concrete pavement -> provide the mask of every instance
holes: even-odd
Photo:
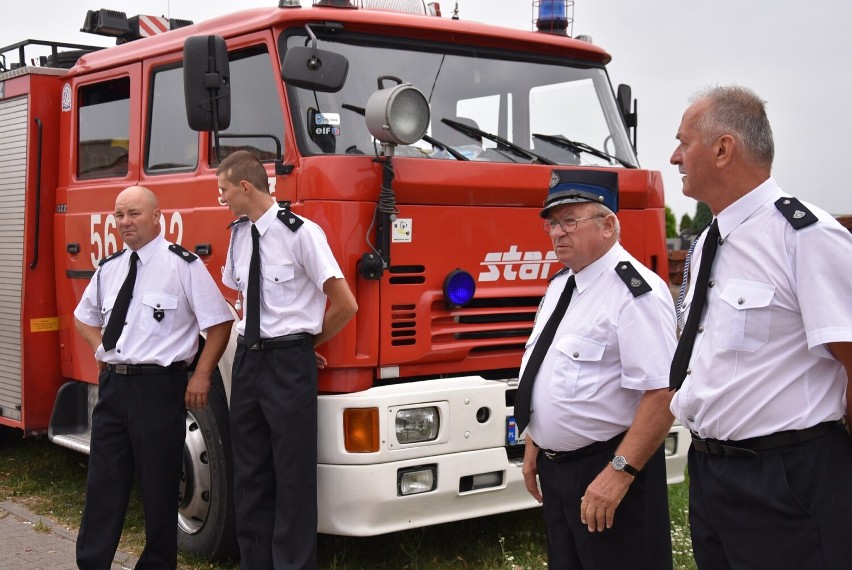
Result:
[[[43,516],[37,515],[22,505],[9,501],[0,502],[0,570],[76,570],[75,551],[77,533]],[[111,570],[132,569],[138,560],[127,553],[117,552]]]

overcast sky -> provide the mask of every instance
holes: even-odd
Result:
[[[639,101],[639,155],[642,167],[662,171],[668,203],[678,215],[695,212],[695,202],[682,196],[678,171],[667,162],[675,146],[675,133],[692,92],[707,85],[737,83],[751,88],[767,101],[776,143],[774,175],[784,190],[836,214],[852,214],[852,192],[842,176],[852,130],[852,105],[852,82],[847,57],[852,54],[852,2],[833,0],[575,0],[573,34],[587,34],[614,57],[608,69],[612,84],[629,83]],[[87,9],[108,8],[134,14],[166,15],[199,21],[244,7],[277,5],[277,0],[90,0],[33,0],[5,3],[0,24],[0,47],[25,39],[43,39],[110,46],[109,39],[79,32]],[[532,0],[457,0],[461,19],[531,30]],[[444,17],[449,17],[457,2],[441,0]]]

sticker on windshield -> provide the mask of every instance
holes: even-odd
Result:
[[[340,119],[340,115],[337,113],[317,113],[315,116],[315,123],[318,125],[325,125],[338,126],[341,124]]]
[[[392,222],[392,243],[410,243],[412,240],[412,219],[406,219],[398,218]]]

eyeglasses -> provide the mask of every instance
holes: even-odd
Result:
[[[555,227],[559,227],[563,232],[568,233],[575,231],[580,221],[606,217],[605,215],[598,215],[582,218],[569,218],[569,217],[558,219],[549,219],[543,222],[542,227],[545,233],[550,234]]]

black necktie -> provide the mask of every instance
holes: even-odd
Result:
[[[133,251],[130,257],[130,265],[128,273],[120,289],[114,304],[102,338],[102,344],[105,351],[109,351],[115,348],[117,342],[121,335],[131,300],[137,272],[137,264],[138,256],[137,252]]]
[[[548,350],[553,341],[556,331],[570,303],[575,287],[575,276],[571,275],[568,279],[555,307],[537,340],[534,348],[525,368],[516,393],[514,409],[516,422],[519,434],[529,425],[531,411],[531,398],[533,386],[538,372]]]
[[[260,267],[259,232],[253,223],[251,227],[252,241],[252,253],[249,271],[248,294],[246,312],[246,323],[244,337],[247,346],[250,347],[255,345],[260,339]]]
[[[692,354],[700,319],[706,304],[710,273],[719,242],[720,233],[717,220],[714,220],[709,229],[703,245],[701,262],[695,285],[695,289],[687,320],[677,346],[670,370],[670,389],[675,390],[679,389],[684,381]]]

